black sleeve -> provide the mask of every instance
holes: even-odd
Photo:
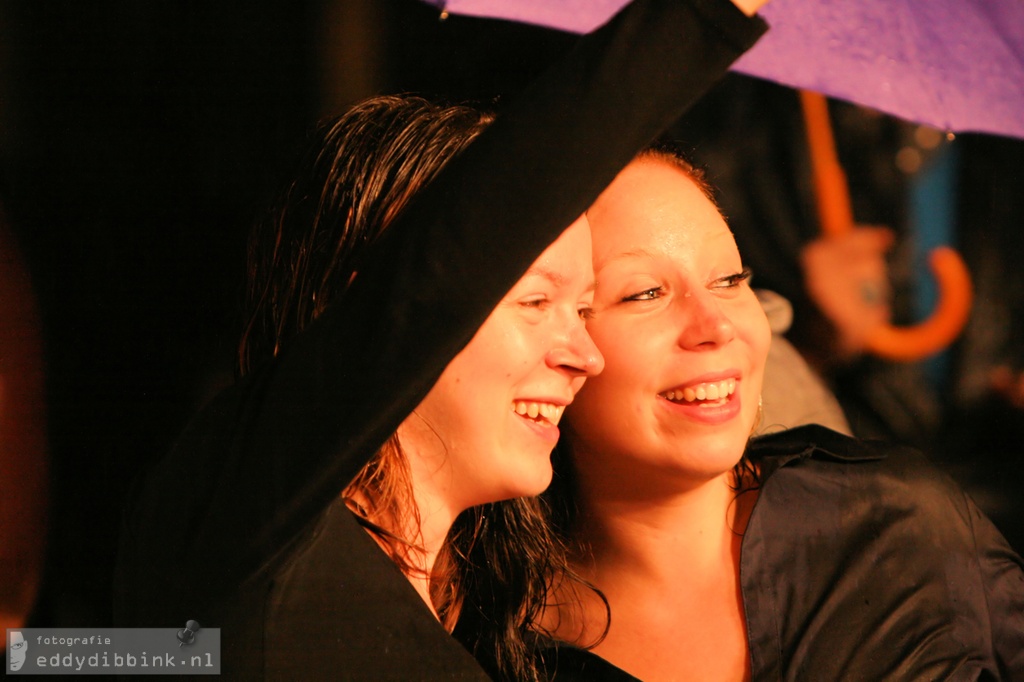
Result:
[[[637,0],[606,26],[580,40],[577,48],[533,85],[420,195],[388,230],[350,290],[269,367],[217,399],[185,433],[172,454],[142,488],[129,527],[128,540],[145,562],[134,571],[158,570],[172,581],[177,566],[203,566],[203,578],[189,587],[195,598],[209,597],[261,566],[324,509],[423,397],[451,358],[465,345],[499,299],[544,248],[589,205],[632,156],[672,122],[766,29],[760,19],[749,19],[725,0]]]

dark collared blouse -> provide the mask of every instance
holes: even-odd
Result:
[[[1021,560],[987,518],[952,480],[928,463],[921,454],[908,448],[852,439],[819,426],[807,426],[760,438],[753,443],[748,454],[761,465],[763,482],[742,543],[740,577],[748,630],[752,676],[754,681],[861,682],[939,680],[1024,680],[1024,572]],[[635,679],[589,652],[562,648],[557,655],[558,680],[628,680]]]

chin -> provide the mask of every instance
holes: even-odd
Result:
[[[546,471],[535,475],[529,482],[524,481],[524,485],[520,489],[513,497],[531,497],[540,495],[549,487],[552,479],[552,471],[549,466]]]
[[[498,478],[491,479],[489,485],[478,487],[479,493],[469,506],[474,506],[509,500],[522,497],[533,497],[541,494],[550,484],[553,475],[550,463],[544,469],[528,470],[504,471],[506,475]]]
[[[508,494],[503,497],[503,499],[510,499],[520,497],[532,497],[537,496],[544,492],[550,485],[553,475],[553,471],[548,460],[545,467],[536,469],[531,471],[522,471],[516,479],[515,485],[510,487]]]
[[[729,471],[739,463],[745,451],[749,438],[745,433],[740,434],[720,434],[709,438],[699,439],[698,443],[692,442],[688,444],[690,451],[696,446],[701,454],[700,459],[705,465],[707,473],[716,475]]]

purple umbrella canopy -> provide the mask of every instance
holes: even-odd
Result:
[[[897,117],[954,132],[979,132],[1024,138],[1024,0],[773,0],[759,12],[772,27],[756,46],[736,63],[734,70],[796,88],[806,89],[889,113]],[[449,13],[514,20],[572,32],[586,32],[601,25],[629,0],[425,0]]]

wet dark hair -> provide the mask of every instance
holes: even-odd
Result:
[[[445,106],[412,96],[384,96],[365,101],[317,128],[306,156],[267,220],[256,226],[249,248],[247,321],[238,350],[239,371],[244,375],[274,356],[346,290],[358,274],[369,248],[417,192],[494,120],[492,115],[467,106]],[[458,637],[496,678],[519,680],[538,679],[530,636],[547,596],[549,576],[565,573],[552,565],[565,555],[555,545],[535,498],[494,503],[466,511],[456,519],[430,574],[431,597],[443,625],[453,631],[461,613],[474,625],[459,628]],[[419,520],[407,461],[397,436],[393,434],[341,493],[349,507],[407,575],[421,572],[409,558],[419,550]]]
[[[380,236],[418,189],[426,185],[493,120],[493,116],[465,106],[443,106],[418,97],[385,96],[366,100],[317,128],[294,179],[265,220],[254,231],[249,245],[247,319],[238,351],[239,370],[244,374],[279,352],[283,344],[317,318],[334,298],[342,294],[357,274],[371,244]]]
[[[456,579],[447,583],[460,592],[463,600],[454,636],[471,652],[494,679],[514,681],[548,679],[540,671],[544,664],[543,655],[550,635],[541,624],[550,599],[565,581],[586,585],[569,567],[567,548],[549,527],[550,512],[542,499],[531,496],[468,509],[456,520],[448,547],[452,560],[466,568],[455,572]]]

